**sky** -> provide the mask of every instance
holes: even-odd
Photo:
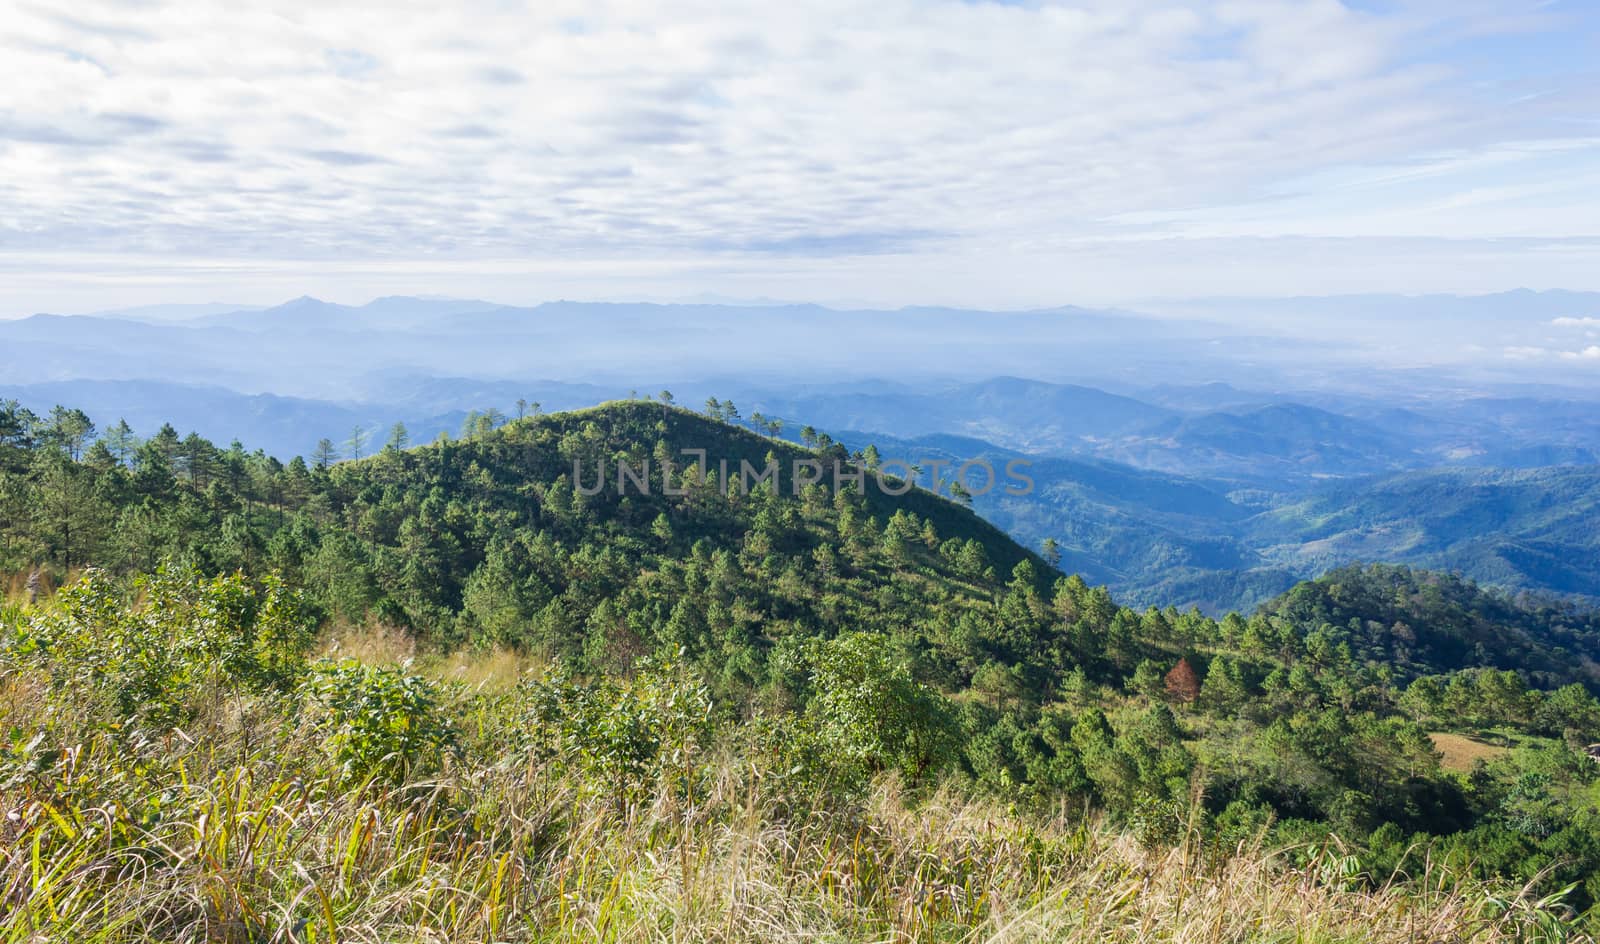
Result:
[[[349,303],[389,294],[447,294],[523,304],[552,299],[763,297],[876,305],[941,304],[1007,308],[1167,297],[1500,291],[1517,287],[1600,290],[1600,5],[1590,0],[1116,0],[1064,3],[791,0],[784,3],[607,0],[467,3],[0,1],[0,317],[168,302],[274,303],[302,293]]]

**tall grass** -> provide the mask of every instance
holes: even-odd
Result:
[[[698,760],[692,792],[668,778],[637,792],[516,748],[518,722],[499,695],[454,693],[462,749],[442,772],[401,782],[349,782],[328,758],[314,731],[280,696],[208,691],[186,729],[150,732],[55,694],[41,676],[15,665],[0,671],[0,841],[0,942],[322,942],[610,941],[1290,942],[1588,940],[1562,922],[1559,908],[1516,890],[1475,884],[1435,866],[1405,879],[1367,876],[1337,848],[1288,854],[1249,842],[1219,850],[1189,829],[1174,846],[1152,851],[1077,811],[1019,812],[949,787],[908,799],[892,779],[833,800],[800,795],[784,770],[730,745]]]

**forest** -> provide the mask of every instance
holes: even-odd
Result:
[[[686,449],[756,466],[810,459],[876,475],[878,458],[808,430],[799,445],[724,401],[690,412],[665,393],[572,412],[474,417],[460,435],[414,446],[398,425],[370,456],[360,438],[289,461],[165,428],[145,440],[64,407],[43,415],[0,403],[0,573],[11,580],[0,622],[0,830],[0,940],[628,940],[660,935],[718,939],[1027,940],[1382,939],[1576,940],[1600,931],[1600,765],[1584,753],[1600,734],[1600,613],[1557,598],[1489,591],[1457,575],[1379,564],[1349,565],[1297,585],[1248,614],[1126,606],[1062,568],[1054,541],[1027,550],[976,515],[967,496],[853,487],[738,488],[680,457]],[[651,489],[580,488],[573,472],[624,465],[657,477]]]

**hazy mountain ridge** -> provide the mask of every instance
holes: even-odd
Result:
[[[667,387],[691,407],[710,396],[735,400],[744,412],[785,420],[791,441],[809,424],[859,448],[869,442],[919,458],[1030,458],[1038,486],[1029,496],[979,495],[976,509],[1034,548],[1047,537],[1059,541],[1064,562],[1138,602],[1200,604],[1212,610],[1248,605],[1333,565],[1357,559],[1385,559],[1461,570],[1489,582],[1583,594],[1600,593],[1582,523],[1593,484],[1556,470],[1511,489],[1495,470],[1593,465],[1600,452],[1600,411],[1581,388],[1474,380],[1438,372],[1329,372],[1301,384],[1289,367],[1250,365],[1259,347],[1245,338],[1211,338],[1218,325],[1161,321],[1162,342],[1149,341],[1152,322],[1137,313],[1068,308],[1021,312],[908,309],[895,312],[844,311],[789,303],[755,306],[557,302],[522,308],[465,299],[388,297],[351,307],[304,297],[269,309],[108,312],[100,316],[39,316],[0,324],[1,395],[43,412],[59,403],[84,407],[103,428],[125,417],[145,436],[163,421],[219,439],[239,438],[282,458],[311,452],[320,438],[342,445],[359,426],[373,449],[400,422],[414,442],[460,432],[471,413],[571,409]],[[1575,503],[1570,523],[1537,504],[1541,492]],[[1007,368],[978,378],[969,374],[997,361]]]

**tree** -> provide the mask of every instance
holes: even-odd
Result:
[[[894,655],[887,636],[857,631],[831,640],[817,640],[809,651],[814,695],[806,709],[838,764],[866,772],[894,768],[909,778],[916,778],[948,763],[956,748],[949,705],[940,695],[915,680],[908,665]]]
[[[80,410],[58,406],[53,408],[38,437],[43,444],[60,450],[75,462],[81,460],[85,448],[95,435],[95,426],[86,414]]]
[[[362,425],[356,425],[346,442],[347,453],[351,459],[361,459],[369,438],[368,432]]]
[[[1180,658],[1177,664],[1167,674],[1165,680],[1165,688],[1170,698],[1181,703],[1192,703],[1199,695],[1202,689],[1201,682],[1197,674],[1186,658]]]
[[[337,451],[331,439],[325,438],[319,440],[312,456],[314,468],[327,469],[337,460]]]
[[[673,529],[665,512],[658,514],[652,525],[652,534],[664,545],[670,544],[673,537]]]
[[[27,466],[29,453],[35,446],[35,429],[38,423],[38,417],[14,400],[0,400],[0,473],[19,472]]]
[[[1158,697],[1164,689],[1164,674],[1156,662],[1146,659],[1139,662],[1133,675],[1126,681],[1124,686],[1129,693],[1141,695],[1153,699]]]
[[[1043,558],[1052,569],[1059,569],[1062,561],[1062,556],[1059,543],[1052,537],[1044,540],[1042,544]]]
[[[722,405],[720,400],[713,396],[709,396],[705,402],[706,414],[713,418],[720,418],[722,414]]]
[[[119,419],[118,423],[108,430],[103,439],[111,453],[119,463],[125,463],[128,459],[138,448],[139,442],[132,429],[125,419]]]
[[[409,437],[407,429],[403,422],[396,422],[391,428],[388,439],[385,445],[385,451],[393,453],[405,450],[409,443]]]
[[[97,493],[91,470],[82,464],[71,460],[65,452],[46,450],[38,453],[33,474],[37,484],[34,508],[35,522],[34,530],[49,554],[65,570],[92,560],[94,546],[109,514]]]

